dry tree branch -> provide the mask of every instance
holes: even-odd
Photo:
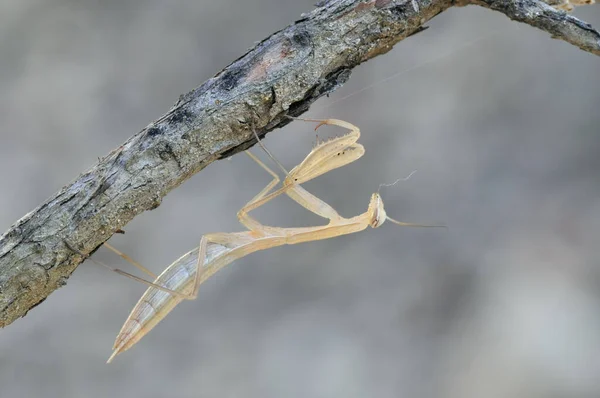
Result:
[[[388,51],[399,41],[422,30],[427,21],[452,6],[473,3],[499,11],[511,18],[541,29],[588,52],[600,55],[600,34],[583,22],[538,0],[503,1],[401,0],[330,0],[319,3],[316,9],[284,29],[271,35],[199,87],[182,96],[172,109],[121,145],[37,208],[19,220],[0,239],[0,326],[5,326],[22,316],[62,285],[84,258],[78,252],[91,253],[137,215],[144,211],[156,208],[167,193],[215,160],[228,157],[255,144],[252,128],[261,136],[288,123],[286,116],[297,116],[305,112],[316,99],[334,90],[349,78],[351,70],[359,64]],[[563,0],[546,0],[563,6],[569,2]]]

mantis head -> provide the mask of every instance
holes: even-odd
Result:
[[[368,209],[368,214],[372,215],[370,216],[369,224],[372,228],[376,228],[382,225],[388,218],[387,214],[384,208],[384,204],[382,199],[379,193],[372,194]]]
[[[387,220],[391,222],[401,226],[420,227],[435,227],[448,228],[444,225],[428,225],[409,223],[398,221],[388,216],[384,208],[384,204],[382,199],[379,193],[372,194],[367,213],[370,215],[369,225],[373,228],[376,228],[380,226]]]

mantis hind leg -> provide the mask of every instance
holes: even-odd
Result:
[[[134,280],[145,284],[149,286],[168,293],[178,297],[185,298],[185,295],[179,292],[170,289],[153,282],[149,281],[120,269],[112,267],[90,257],[89,254],[87,255],[75,248],[66,241],[64,241],[65,244],[69,249],[90,260],[94,263],[109,270]],[[137,263],[142,269],[152,274],[149,270]],[[118,250],[116,252],[120,253]]]
[[[156,279],[157,275],[156,275],[148,269],[124,253],[118,250],[109,244],[105,242],[103,245],[107,248],[115,253],[125,260],[127,261],[136,267],[140,270],[148,275],[154,279]]]

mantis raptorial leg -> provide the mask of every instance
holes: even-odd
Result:
[[[399,225],[424,227],[435,226],[399,222],[387,216],[380,196],[377,192],[372,195],[367,211],[353,218],[343,218],[331,206],[304,189],[299,185],[334,169],[349,164],[364,155],[364,147],[356,142],[360,136],[360,130],[352,124],[334,119],[318,120],[319,126],[326,124],[341,126],[350,130],[347,134],[317,145],[300,164],[287,173],[281,187],[273,192],[280,180],[278,176],[251,153],[247,154],[272,176],[273,180],[238,212],[238,220],[249,229],[244,232],[208,234],[203,236],[200,242],[200,247],[189,252],[173,263],[159,275],[147,290],[131,313],[117,337],[109,362],[119,353],[128,349],[138,341],[173,309],[181,300],[196,298],[200,284],[224,266],[253,252],[283,245],[325,239],[360,231],[370,226],[374,228],[380,227],[387,219]],[[314,227],[288,228],[265,226],[251,216],[249,212],[267,203],[276,197],[284,193],[306,209],[329,220],[328,224]]]

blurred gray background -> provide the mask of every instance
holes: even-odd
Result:
[[[117,332],[146,287],[86,262],[73,274],[66,287],[0,333],[0,397],[463,397],[600,397],[600,179],[600,93],[600,59],[486,9],[470,7],[444,12],[430,24],[431,29],[401,43],[391,52],[357,68],[347,86],[315,104],[307,116],[340,118],[359,125],[367,152],[361,160],[305,185],[348,217],[363,212],[377,186],[419,170],[410,180],[382,190],[388,214],[403,221],[447,223],[449,230],[399,228],[393,224],[336,239],[273,249],[236,261],[202,286],[198,301],[183,303],[141,342],[110,365],[104,365]],[[0,11],[0,233],[133,134],[167,111],[180,95],[199,85],[258,41],[312,9],[313,0],[191,1],[1,0]],[[140,215],[110,242],[157,272],[195,246],[203,233],[241,230],[234,213],[269,181],[269,177],[242,154],[227,161],[216,162],[169,195],[157,210]],[[316,137],[310,124],[298,122],[268,135],[265,143],[290,168],[309,152]],[[283,198],[256,212],[263,222],[283,226],[318,224],[321,220]],[[576,14],[600,29],[600,6],[578,8]],[[102,248],[96,255],[101,261],[130,270],[119,258]],[[331,127],[319,136],[342,132]]]

